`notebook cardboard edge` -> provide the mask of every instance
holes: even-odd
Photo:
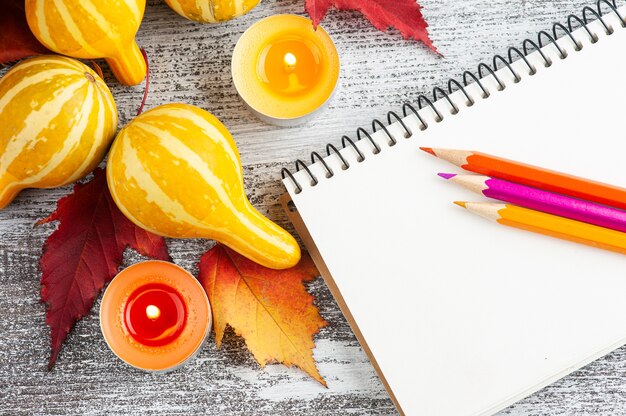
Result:
[[[289,204],[292,200],[289,194],[285,193],[280,198],[280,203],[297,232],[301,238],[311,257],[331,292],[340,309],[358,340],[361,346],[366,353],[378,376],[383,384],[396,408],[401,415],[406,416],[402,409],[367,343],[349,309],[330,272],[318,250],[307,228],[297,210],[291,210]]]

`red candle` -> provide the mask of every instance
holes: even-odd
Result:
[[[189,360],[199,349],[209,332],[211,325],[211,315],[210,306],[205,291],[197,280],[183,269],[171,263],[159,261],[147,261],[129,267],[118,274],[108,287],[103,297],[100,313],[101,328],[108,345],[117,356],[134,367],[152,371],[162,371],[174,369]]]
[[[170,343],[178,337],[182,331],[186,322],[186,308],[181,296],[175,289],[162,284],[155,283],[143,286],[131,294],[126,304],[124,316],[124,322],[129,333],[136,341],[149,346],[162,346]]]

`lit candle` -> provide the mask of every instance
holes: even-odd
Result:
[[[148,261],[128,267],[115,277],[104,294],[100,311],[101,328],[105,339],[112,351],[121,359],[132,366],[149,371],[165,371],[174,369],[191,359],[199,350],[210,330],[212,319],[209,301],[203,288],[195,278],[183,269],[171,263],[159,261]]]
[[[294,15],[275,15],[255,23],[242,35],[234,49],[232,63],[232,74],[235,87],[243,100],[262,121],[282,126],[291,126],[305,122],[328,102],[334,91],[338,81],[340,65],[337,51],[332,41],[322,27],[314,29],[309,19]]]

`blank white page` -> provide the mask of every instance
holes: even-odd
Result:
[[[454,200],[484,200],[436,176],[436,172],[459,172],[456,168],[417,149],[422,146],[475,150],[626,187],[626,31],[613,14],[604,19],[616,32],[608,37],[597,20],[588,27],[600,37],[595,45],[581,28],[574,35],[585,47],[577,53],[566,35],[558,41],[569,57],[560,60],[553,44],[543,49],[553,65],[547,69],[536,51],[528,58],[538,73],[530,77],[528,67],[521,59],[512,66],[522,79],[518,84],[506,67],[497,72],[507,89],[498,92],[492,76],[482,81],[492,96],[481,100],[477,85],[467,88],[477,103],[468,108],[460,91],[451,96],[461,111],[452,116],[444,99],[435,104],[445,118],[438,124],[428,107],[420,112],[430,127],[421,132],[415,115],[404,119],[415,134],[406,140],[397,124],[390,129],[399,142],[391,148],[381,130],[372,136],[383,148],[376,156],[366,138],[358,142],[367,159],[357,164],[354,149],[342,150],[351,167],[344,171],[337,156],[325,158],[335,175],[326,179],[320,162],[310,168],[320,181],[315,187],[303,170],[294,175],[304,188],[298,195],[290,179],[284,182],[328,269],[402,408],[407,415],[481,415],[495,412],[626,342],[626,256],[491,223],[452,204]]]

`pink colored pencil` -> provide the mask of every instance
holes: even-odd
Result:
[[[502,180],[480,175],[459,175],[447,173],[438,173],[441,177],[487,197],[514,204],[524,207],[608,228],[626,233],[626,211],[587,201]]]

